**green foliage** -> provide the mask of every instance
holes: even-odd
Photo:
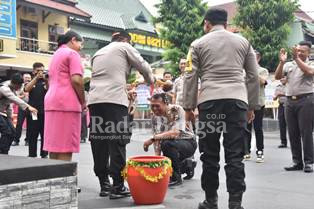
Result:
[[[202,34],[202,29],[201,22],[207,8],[205,3],[202,3],[202,0],[162,0],[161,3],[156,6],[159,10],[159,17],[154,19],[154,23],[160,23],[162,26],[160,33],[161,38],[167,40],[172,43],[162,56],[165,61],[171,61],[171,63],[165,67],[172,72],[173,76],[177,76],[179,74],[178,67],[178,63],[180,58],[186,56],[190,45],[195,39],[199,38]]]
[[[235,24],[244,30],[240,32],[252,43],[253,48],[261,52],[262,56],[261,65],[267,68],[271,71],[274,71],[278,63],[278,54],[280,49],[287,47],[286,43],[290,30],[290,25],[294,19],[294,13],[298,7],[298,0],[237,0],[238,12],[234,20]]]

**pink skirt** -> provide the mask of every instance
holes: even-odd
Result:
[[[44,144],[43,149],[48,152],[65,153],[78,153],[80,150],[80,145],[81,123],[81,112],[52,111],[45,111],[45,116],[44,139]]]

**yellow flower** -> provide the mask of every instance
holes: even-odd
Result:
[[[155,183],[164,178],[164,177],[169,170],[172,175],[172,169],[171,160],[168,158],[166,158],[166,159],[159,162],[150,162],[148,163],[138,162],[128,159],[126,165],[121,174],[124,178],[125,179],[127,179],[128,175],[128,169],[129,167],[133,167],[140,175],[144,177],[145,180]],[[154,175],[150,175],[145,172],[144,168],[159,168],[161,167],[163,168],[158,174]]]

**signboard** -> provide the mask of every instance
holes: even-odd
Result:
[[[137,108],[140,110],[148,110],[150,105],[150,103],[148,99],[151,97],[150,92],[150,87],[144,84],[139,84],[136,89],[137,97]]]
[[[272,82],[271,80],[267,80],[267,84],[268,83],[265,88],[265,108],[278,108],[279,105],[278,100],[273,101],[273,97],[275,93],[276,87],[278,84],[278,82]]]
[[[4,48],[3,44],[3,40],[0,40],[0,52],[3,52],[3,48]]]
[[[143,45],[151,46],[159,48],[165,48],[169,46],[170,44],[170,42],[165,40],[160,39],[157,37],[147,36],[139,34],[131,33],[129,33],[131,37],[131,41],[134,43],[140,44]]]
[[[16,35],[16,0],[0,0],[0,36],[14,37],[15,39]]]

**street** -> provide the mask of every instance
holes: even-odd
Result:
[[[283,149],[278,149],[279,139],[279,132],[265,132],[265,163],[257,164],[255,161],[255,151],[252,151],[253,155],[251,161],[245,161],[247,190],[243,199],[243,205],[245,209],[313,209],[314,201],[314,178],[313,173],[307,174],[302,171],[292,172],[286,172],[283,168],[291,163],[291,154],[289,148]],[[99,190],[98,180],[94,174],[93,169],[93,162],[90,145],[89,143],[82,143],[80,154],[74,155],[74,160],[78,162],[78,168],[79,185],[83,191],[79,195],[79,209],[113,209],[117,208],[124,209],[134,208],[153,209],[165,208],[174,209],[196,209],[199,202],[204,200],[204,194],[201,188],[200,178],[201,174],[201,164],[199,160],[199,154],[197,149],[195,156],[198,162],[195,172],[195,177],[191,180],[185,181],[183,185],[179,186],[174,189],[169,189],[166,195],[165,201],[160,205],[144,206],[135,206],[131,198],[127,198],[110,201],[108,197],[104,198],[98,196]],[[150,130],[135,130],[131,142],[127,147],[127,156],[140,155],[147,155],[142,148],[142,142],[150,136]],[[221,163],[219,197],[219,209],[227,209],[227,204],[228,196],[226,188],[224,168],[223,148],[221,151]],[[22,136],[22,141],[20,146],[11,147],[10,155],[14,155],[27,156],[28,148],[24,146],[24,137]],[[154,154],[151,146],[148,154]],[[255,147],[255,143],[252,139],[252,147]]]

